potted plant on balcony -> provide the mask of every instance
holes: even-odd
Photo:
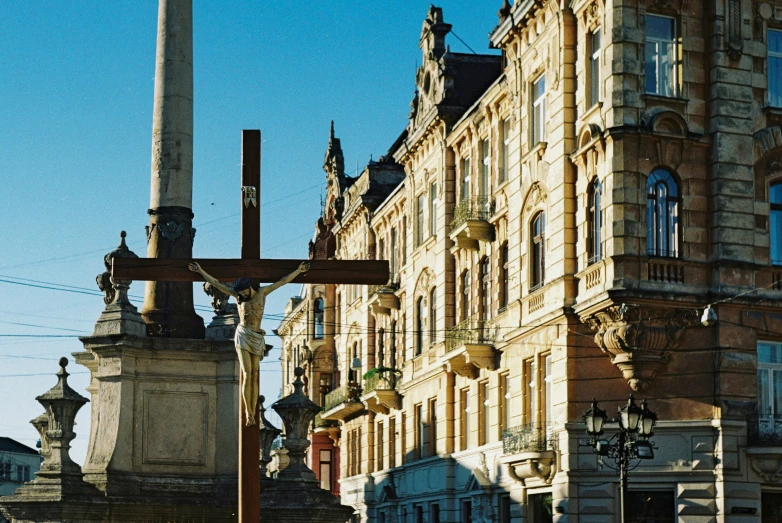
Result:
[[[397,378],[401,373],[398,369],[391,367],[385,367],[381,366],[372,369],[365,373],[363,377],[365,381],[365,391],[376,390],[374,389],[387,390],[391,390],[395,388]]]

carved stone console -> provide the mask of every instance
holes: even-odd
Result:
[[[618,367],[633,390],[644,390],[667,361],[666,351],[676,346],[686,328],[697,324],[698,319],[697,312],[693,309],[653,309],[630,304],[622,304],[610,306],[586,317],[582,320],[595,332],[595,342],[602,350],[610,355],[612,363]]]

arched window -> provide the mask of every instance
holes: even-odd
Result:
[[[602,235],[603,215],[601,207],[602,191],[602,185],[597,176],[590,185],[588,195],[588,201],[589,205],[588,210],[588,228],[589,239],[588,264],[591,264],[602,259],[603,255],[602,248]]]
[[[468,270],[465,270],[462,274],[460,280],[462,294],[461,313],[461,321],[467,320],[469,316],[470,304],[470,275]]]
[[[770,185],[769,192],[770,214],[770,245],[771,263],[774,265],[782,265],[782,182],[777,182]]]
[[[313,315],[314,329],[314,339],[322,339],[324,336],[324,302],[322,298],[317,298],[314,303]]]
[[[508,245],[505,241],[500,248],[499,253],[499,283],[500,287],[499,302],[499,310],[502,311],[507,307],[508,303],[509,288],[508,267]]]
[[[432,288],[429,295],[429,341],[430,345],[436,343],[437,338],[436,333],[437,333],[436,326],[437,305],[436,304],[436,288]]]
[[[481,320],[488,320],[491,316],[491,297],[492,291],[490,262],[488,257],[484,257],[481,261],[480,265],[481,275]]]
[[[423,297],[419,297],[416,302],[415,321],[415,352],[416,356],[421,354],[423,350],[424,338],[424,304]]]
[[[530,236],[531,240],[530,259],[530,290],[535,291],[543,285],[545,278],[545,213],[541,211],[534,216],[530,225]]]
[[[647,252],[651,256],[678,257],[679,230],[678,185],[672,174],[664,169],[655,169],[648,178],[646,186],[647,192]]]

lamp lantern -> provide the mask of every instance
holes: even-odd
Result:
[[[634,401],[634,397],[631,395],[626,406],[618,409],[619,415],[619,420],[622,428],[630,432],[637,432],[641,414],[641,408],[636,405]]]
[[[649,409],[646,400],[643,400],[641,406],[641,412],[639,428],[640,436],[647,439],[653,435],[653,429],[657,419],[657,415]]]
[[[598,436],[603,434],[603,427],[607,418],[606,412],[598,407],[597,401],[593,398],[591,407],[583,416],[587,429],[587,434],[590,436]]]

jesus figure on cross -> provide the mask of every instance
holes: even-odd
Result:
[[[311,263],[304,261],[295,271],[268,286],[253,285],[249,278],[239,277],[233,287],[221,284],[218,280],[203,270],[197,262],[189,263],[188,268],[192,271],[201,274],[206,281],[222,292],[235,298],[237,302],[240,321],[235,333],[234,342],[243,375],[242,396],[246,413],[246,425],[251,426],[257,423],[255,417],[258,410],[257,405],[259,393],[259,365],[265,354],[266,347],[261,322],[265,306],[266,296],[275,290],[292,281],[299,275],[308,271]]]

